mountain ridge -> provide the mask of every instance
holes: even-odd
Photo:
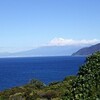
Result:
[[[75,56],[86,55],[90,55],[94,53],[95,52],[100,51],[100,43],[87,47],[79,49],[79,50],[71,55]]]
[[[70,55],[74,52],[75,52],[81,48],[83,47],[81,46],[43,46],[38,48],[37,48],[25,51],[18,52],[14,53],[2,53],[1,52],[0,57],[27,57],[42,56],[65,56]]]

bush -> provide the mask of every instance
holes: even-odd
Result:
[[[29,85],[31,85],[35,87],[40,88],[40,89],[45,87],[46,85],[40,81],[35,79],[32,79],[29,83]]]
[[[25,98],[23,98],[22,93],[17,93],[15,94],[10,96],[9,99],[10,100],[25,100]]]
[[[48,98],[46,99],[51,100],[51,98],[53,98],[57,97],[57,92],[53,90],[49,90],[47,91],[43,94],[42,95],[43,98]]]

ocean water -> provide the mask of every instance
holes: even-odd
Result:
[[[17,86],[21,86],[27,83],[32,79],[37,79],[45,83],[46,84],[50,83],[50,82],[63,80],[66,76],[72,75],[76,75],[80,66],[85,62],[85,57],[79,57],[65,56],[62,56],[58,57],[34,57],[18,58],[0,58],[0,90],[8,89]]]

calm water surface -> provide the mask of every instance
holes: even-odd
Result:
[[[29,82],[32,78],[38,79],[47,84],[53,81],[59,81],[64,79],[64,77],[71,75],[76,75],[78,71],[79,67],[80,66],[84,63],[85,59],[85,57],[77,57],[67,56],[63,56],[61,57],[39,57],[17,58],[0,58],[0,90],[2,90],[17,86],[20,86],[25,84]]]

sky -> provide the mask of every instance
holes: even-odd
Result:
[[[14,52],[26,50],[46,45],[48,46],[57,45],[55,46],[64,45],[71,45],[88,44],[92,44],[100,42],[100,0],[0,0],[0,52]]]

